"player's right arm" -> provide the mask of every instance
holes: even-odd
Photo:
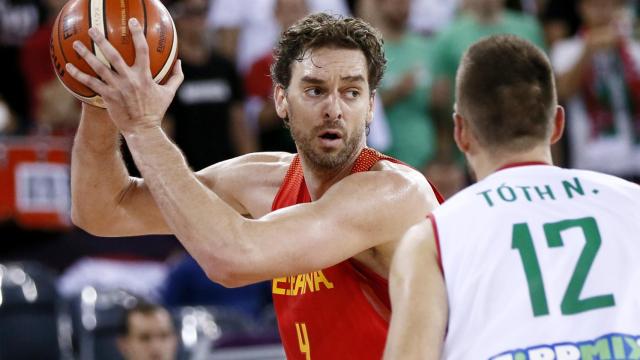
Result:
[[[389,280],[389,288],[393,311],[384,356],[384,360],[440,359],[448,318],[448,306],[444,280],[439,265],[433,230],[429,221],[422,221],[411,228],[404,236],[393,257]]]
[[[72,202],[72,220],[76,225],[93,234],[103,236],[118,236],[171,233],[150,192],[143,179],[129,176],[120,151],[119,132],[111,120],[106,110],[84,104],[79,127],[76,135],[72,152],[71,180]],[[236,159],[212,166],[197,173],[196,177],[207,187],[213,190],[233,208],[243,215],[253,212],[244,208],[232,194],[234,190],[225,185],[235,181],[227,176],[221,176],[221,170],[247,163],[242,159]],[[243,177],[241,168],[239,171],[225,171],[229,174],[239,173]]]

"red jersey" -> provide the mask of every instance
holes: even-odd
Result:
[[[280,335],[288,360],[301,359],[378,359],[382,357],[386,339],[390,314],[390,303],[387,280],[378,275],[361,263],[352,258],[325,269],[305,274],[273,279],[272,284],[273,301],[278,320]],[[306,185],[299,156],[295,155],[272,206],[272,211],[301,203],[311,202],[311,198]],[[397,163],[401,162],[368,148],[363,148],[350,173],[369,171],[379,160],[387,160]]]

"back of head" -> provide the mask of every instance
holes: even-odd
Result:
[[[274,82],[286,89],[289,85],[291,78],[291,66],[294,61],[301,61],[306,53],[311,50],[323,47],[329,47],[361,50],[366,58],[368,67],[368,82],[372,91],[377,87],[383,75],[386,64],[386,60],[384,54],[382,37],[376,29],[361,19],[335,16],[324,13],[316,13],[305,17],[283,32],[278,44],[274,50],[274,60],[271,70],[271,75]]]
[[[475,43],[464,54],[456,77],[456,111],[466,119],[481,145],[493,152],[501,150],[517,152],[526,151],[548,140],[552,130],[552,120],[556,111],[557,101],[552,67],[546,55],[534,45],[523,39],[510,35],[499,35],[486,38]]]

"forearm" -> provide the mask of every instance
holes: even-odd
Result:
[[[440,358],[448,320],[448,306],[445,285],[438,263],[432,229],[424,222],[415,226],[407,232],[396,251],[392,262],[389,283],[390,296],[393,311],[384,356],[384,360],[435,359]]]
[[[123,192],[130,186],[131,182],[119,151],[118,131],[111,121],[106,111],[84,104],[80,124],[73,144],[71,167],[72,215],[74,223],[90,232],[101,234],[114,225],[111,220],[119,199],[123,196]]]
[[[189,168],[180,150],[173,144],[159,127],[148,127],[124,134],[136,164],[162,215],[171,230],[190,254],[195,258],[209,276],[214,274],[217,281],[225,283],[226,271],[231,271],[227,265],[236,260],[243,251],[239,231],[244,220],[236,211],[199,181]]]

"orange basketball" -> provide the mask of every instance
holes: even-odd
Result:
[[[173,21],[168,11],[159,0],[70,0],[63,7],[55,21],[50,42],[50,54],[56,74],[65,87],[77,98],[89,104],[104,107],[104,103],[99,95],[70,76],[65,69],[66,63],[71,63],[85,73],[96,76],[95,72],[90,67],[72,48],[73,41],[79,40],[104,63],[108,63],[101,51],[88,35],[88,29],[93,27],[104,34],[107,39],[119,52],[128,65],[133,65],[135,58],[135,51],[131,34],[128,27],[128,20],[134,16],[143,27],[149,49],[149,57],[151,72],[155,81],[162,84],[168,79],[177,58],[177,36]]]

